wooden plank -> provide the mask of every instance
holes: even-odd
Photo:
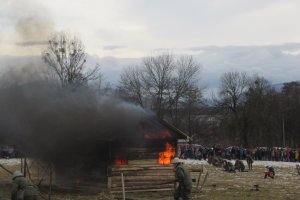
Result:
[[[150,185],[145,186],[141,186],[135,185],[137,186],[133,186],[127,187],[126,185],[125,190],[126,192],[130,190],[134,190],[149,189],[158,189],[169,188],[173,188],[174,184],[166,184],[162,185],[154,185],[150,186]],[[118,191],[122,190],[122,187],[114,187],[116,188],[112,188],[111,191]]]
[[[111,168],[111,171],[114,172],[131,171],[143,170],[143,168],[141,167],[127,167],[123,166],[121,167],[117,167]]]
[[[133,163],[130,164],[130,159],[128,162],[129,164],[125,165],[113,165],[111,166],[117,167],[122,166],[120,167],[125,166],[159,166],[163,167],[170,166],[174,166],[171,164],[166,164],[150,163],[151,162],[146,163],[135,161],[137,162],[133,164]]]
[[[156,159],[147,159],[143,160],[128,160],[128,164],[131,165],[156,165],[158,164],[158,160]]]
[[[152,192],[167,191],[172,191],[175,189],[173,188],[165,188],[161,189],[145,189],[137,190],[133,190],[125,191],[128,193],[143,192]],[[122,193],[122,191],[113,191],[110,193]]]
[[[114,172],[132,171],[151,170],[171,170],[175,169],[173,167],[169,167],[168,165],[168,167],[152,166],[146,166],[148,167],[144,166],[138,167],[137,166],[131,167],[133,166],[129,166],[127,167],[117,167],[111,168],[111,171]]]
[[[165,182],[168,182],[164,180],[165,181],[161,181],[161,180],[159,181],[154,181],[148,182],[150,181],[144,182],[127,182],[126,185],[127,186],[129,187],[139,185],[145,186],[150,185],[158,185],[169,184]],[[114,182],[116,183],[112,183],[111,187],[113,188],[114,187],[120,187],[122,186],[120,182]]]
[[[173,180],[174,178],[174,176],[126,176],[128,177],[124,177],[126,183],[127,182],[131,182],[136,181],[134,182],[141,181],[149,181],[160,180],[164,180],[168,181],[169,180]],[[112,181],[113,182],[117,182],[121,181],[121,177],[111,177]]]
[[[113,165],[112,168],[125,168],[136,167],[140,167],[145,168],[150,167],[165,168],[170,168],[168,167],[174,168],[174,166],[172,165],[167,165],[151,164],[137,164],[133,165],[130,164],[126,165]],[[199,167],[194,167],[197,168]]]
[[[174,172],[170,171],[159,171],[155,172],[154,170],[154,172],[142,171],[125,171],[124,170],[123,175],[128,176],[169,176],[174,175]],[[112,172],[110,176],[120,176],[120,172]]]
[[[153,161],[146,160],[148,161],[142,162],[136,161],[134,164],[130,163],[129,165],[113,166],[112,165],[109,179],[111,182],[110,187],[111,185],[111,193],[121,193],[122,191],[121,178],[120,174],[123,173],[124,177],[126,193],[131,192],[145,192],[166,191],[170,191],[174,190],[174,184],[170,182],[175,181],[173,169],[174,169],[174,165],[163,165],[153,164]]]
[[[111,177],[108,177],[107,185],[107,189],[110,190],[112,186],[112,182]]]

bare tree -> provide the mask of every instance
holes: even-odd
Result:
[[[144,70],[142,79],[146,91],[153,100],[153,107],[159,117],[163,117],[163,109],[167,94],[168,89],[169,90],[171,83],[172,77],[172,73],[175,67],[174,62],[174,57],[170,54],[164,54],[154,57],[149,57],[145,59],[144,60],[143,65],[144,63]]]
[[[190,85],[184,94],[183,99],[181,103],[180,108],[178,108],[177,114],[177,125],[187,131],[191,138],[196,135],[195,134],[200,132],[199,128],[203,122],[201,122],[201,107],[203,106],[202,97],[203,92],[201,88],[194,86]],[[180,126],[178,123],[181,123]]]
[[[228,131],[228,136],[234,138],[237,142],[241,142],[242,139],[243,129],[245,126],[243,119],[243,115],[245,100],[245,94],[248,89],[249,79],[246,73],[234,72],[226,72],[221,77],[221,83],[220,87],[219,92],[220,101],[218,103],[218,107],[220,107],[223,115],[222,123],[226,128],[223,129],[223,131]]]
[[[278,128],[280,129],[282,134],[280,134],[279,138],[281,138],[282,144],[283,145],[285,145],[296,146],[300,144],[299,134],[300,130],[300,119],[299,115],[300,109],[300,83],[297,81],[292,81],[294,82],[285,83],[279,96],[281,108],[279,113],[280,113],[282,120],[277,124],[281,124],[281,128]]]
[[[249,79],[246,73],[233,72],[229,72],[224,74],[221,76],[221,83],[219,95],[221,99],[221,104],[223,108],[227,108],[229,110],[234,114],[237,119],[238,117],[238,106],[243,103],[243,96],[247,90],[248,88]]]
[[[163,54],[158,56],[145,58],[140,66],[130,67],[124,70],[122,74],[119,87],[124,96],[146,108],[150,108],[156,113],[158,117],[171,121],[177,127],[189,132],[192,135],[195,131],[198,124],[197,117],[202,96],[202,90],[198,84],[198,77],[201,68],[200,64],[195,61],[192,56],[182,56],[176,59],[170,54]]]
[[[139,67],[140,66],[136,66],[134,67],[129,67],[124,69],[120,77],[120,81],[119,88],[121,91],[121,92],[126,94],[126,96],[130,97],[132,100],[141,106],[144,107],[143,98],[144,100],[144,95],[142,79],[142,72]]]
[[[273,111],[275,111],[274,102],[274,91],[270,83],[264,78],[257,75],[254,75],[249,78],[249,84],[248,89],[245,93],[245,103],[243,106],[242,113],[240,121],[242,133],[240,136],[245,146],[249,145],[266,144],[270,144],[270,140],[267,141],[270,136],[270,131],[274,133],[277,131],[272,120],[274,119]]]
[[[86,55],[84,46],[81,41],[74,37],[68,35],[65,33],[61,32],[55,34],[49,39],[47,47],[42,53],[42,57],[45,62],[50,68],[54,73],[54,75],[60,82],[63,87],[68,86],[74,86],[76,87],[85,84],[90,80],[94,80],[98,78],[97,72],[101,69],[97,66],[90,70],[86,70],[86,61],[87,55]]]
[[[199,63],[195,62],[192,56],[182,56],[177,60],[176,65],[175,74],[176,74],[172,80],[170,95],[170,107],[171,109],[174,113],[174,124],[177,125],[178,123],[178,108],[180,101],[189,101],[190,97],[193,96],[198,98],[202,96],[198,94],[201,94],[200,90],[197,86],[198,76],[200,72],[201,66]]]

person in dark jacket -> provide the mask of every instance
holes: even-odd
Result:
[[[296,167],[296,169],[298,173],[299,176],[300,174],[300,165],[297,164]]]
[[[37,198],[39,194],[39,192],[36,186],[29,181],[25,179],[24,175],[19,171],[15,171],[12,176],[12,184],[11,199],[14,200],[19,200],[18,193],[22,192],[22,191],[24,192],[23,196],[24,196],[23,200],[37,200]]]
[[[252,170],[253,159],[252,159],[251,155],[247,155],[246,159],[249,171],[250,170]]]
[[[244,172],[245,170],[245,166],[243,162],[240,160],[238,158],[235,162],[235,166],[234,164],[235,168],[235,170],[238,170],[240,172]]]
[[[266,179],[267,177],[271,177],[273,179],[275,175],[275,171],[273,167],[271,166],[266,166],[265,174],[264,178]]]
[[[235,172],[235,169],[233,165],[230,161],[224,160],[223,161],[223,167],[225,171],[230,172]]]
[[[175,191],[174,196],[174,200],[179,200],[180,198],[180,197],[184,200],[190,200],[190,195],[192,187],[192,182],[189,171],[188,171],[180,160],[179,158],[175,157],[172,162],[174,165],[175,169],[176,182],[179,182],[179,184]]]

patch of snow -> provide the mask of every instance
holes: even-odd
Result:
[[[10,159],[0,159],[0,164],[11,165],[16,165],[21,163],[21,159],[19,158],[14,158]]]
[[[288,168],[294,168],[297,166],[295,165],[300,165],[300,162],[291,162],[273,161],[260,161],[254,160],[253,166],[266,166],[266,165],[275,167]],[[206,160],[202,160],[184,159],[180,159],[183,163],[193,165],[200,165],[200,164],[204,165],[208,165],[207,161]],[[234,164],[235,162],[235,160],[227,160]],[[247,165],[246,161],[242,160],[246,167]]]
[[[290,168],[295,168],[298,163],[299,166],[300,162],[289,162],[273,161],[254,161],[253,166],[266,166],[266,165],[275,167]]]

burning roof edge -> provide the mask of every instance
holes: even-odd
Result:
[[[163,119],[159,119],[159,122],[163,125],[170,129],[174,132],[183,137],[179,139],[182,139],[193,140],[190,138],[192,137],[190,137],[185,133],[177,128],[176,127],[165,120]]]

